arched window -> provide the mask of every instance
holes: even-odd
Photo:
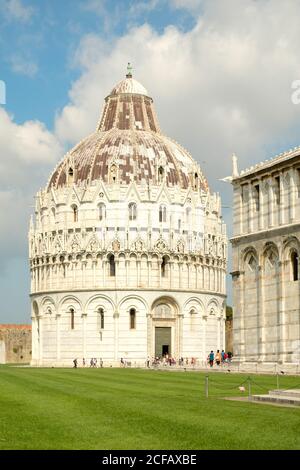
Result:
[[[99,214],[99,219],[100,221],[105,220],[106,214],[106,207],[104,203],[100,203],[98,206]]]
[[[68,180],[70,184],[73,184],[74,180],[74,172],[72,167],[70,167],[68,171]]]
[[[161,183],[162,183],[164,179],[165,171],[163,167],[161,165],[158,170],[158,182]]]
[[[130,329],[135,329],[136,327],[136,313],[135,309],[130,309],[129,315],[130,319]]]
[[[161,269],[161,276],[163,277],[167,277],[167,259],[165,256],[162,258]]]
[[[178,230],[181,230],[181,219],[178,219]]]
[[[75,326],[75,313],[73,308],[71,308],[70,311],[70,324],[71,330],[74,330]]]
[[[130,203],[128,207],[129,209],[129,220],[131,221],[136,220],[137,216],[137,207],[136,203]]]
[[[115,259],[114,255],[110,255],[109,258],[109,274],[111,277],[115,277],[115,271],[116,273],[115,264]]]
[[[299,279],[299,270],[298,268],[299,264],[299,260],[298,253],[294,251],[293,251],[291,255],[292,271],[293,281],[298,281]]]
[[[194,176],[194,189],[197,190],[198,188],[199,181],[198,174],[199,173],[195,173]]]
[[[98,310],[98,314],[99,328],[100,330],[104,329],[104,312],[103,308],[99,308]]]
[[[166,222],[167,212],[166,207],[161,205],[159,208],[159,222]]]
[[[75,205],[72,206],[73,214],[73,220],[74,222],[78,222],[78,207]]]

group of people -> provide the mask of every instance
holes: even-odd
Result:
[[[97,368],[97,362],[98,364],[97,358],[91,358],[89,367]],[[78,360],[76,357],[73,361],[74,366],[72,367],[77,368],[78,366]],[[82,360],[82,367],[86,367],[86,360],[84,357]],[[99,363],[99,367],[102,368],[103,366],[103,362],[102,358],[100,358]]]
[[[212,350],[208,356],[208,362],[211,368],[216,364],[218,366],[222,365],[223,364],[230,363],[232,358],[232,353],[230,352],[226,353],[223,349],[220,353],[220,350],[217,350],[216,355],[213,350]]]
[[[149,356],[147,359],[147,368],[150,368],[151,365],[155,367],[156,366],[161,365],[165,366],[169,365],[170,366],[174,366],[178,364],[180,366],[196,365],[196,358],[193,357],[189,359],[190,358],[186,358],[180,357],[177,362],[176,359],[169,355],[167,354],[161,357],[157,356],[156,357],[151,359]]]

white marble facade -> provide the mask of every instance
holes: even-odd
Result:
[[[231,240],[233,251],[233,273],[234,335],[234,353],[237,360],[251,363],[296,365],[300,363],[300,293],[299,270],[300,236],[300,152],[298,147],[238,174],[236,164],[232,180],[234,195],[234,234]]]
[[[30,222],[29,241],[31,280],[32,328],[33,341],[32,365],[71,365],[74,358],[89,361],[90,357],[102,358],[105,365],[119,365],[122,357],[133,364],[144,365],[147,358],[166,352],[174,357],[193,357],[203,362],[211,349],[223,348],[225,344],[225,280],[227,247],[225,226],[221,217],[221,205],[219,196],[211,193],[199,167],[184,148],[161,134],[151,99],[145,89],[129,75],[108,96],[96,132],[81,142],[64,157],[52,174],[46,188],[37,193],[35,219]]]

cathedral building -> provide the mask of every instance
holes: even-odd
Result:
[[[234,234],[231,240],[233,251],[233,301],[234,307],[233,324],[234,332],[233,345],[236,358],[245,363],[255,363],[265,365],[284,364],[291,368],[300,364],[300,278],[299,265],[300,243],[300,149],[296,148],[244,171],[239,174],[235,156],[232,180],[234,195]]]
[[[199,165],[184,148],[161,132],[151,97],[143,86],[133,78],[129,67],[126,78],[115,86],[105,100],[103,111],[95,131],[68,152],[54,170],[45,188],[36,194],[35,218],[30,221],[29,240],[32,319],[32,365],[71,365],[74,358],[82,359],[101,358],[105,365],[119,366],[121,358],[134,365],[144,365],[148,357],[167,355],[177,358],[186,357],[204,361],[211,349],[222,349],[225,345],[225,282],[227,247],[225,226],[221,216],[221,203],[218,195],[211,192]]]

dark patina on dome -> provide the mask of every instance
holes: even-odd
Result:
[[[129,184],[132,180],[139,184],[157,185],[161,183],[160,172],[163,172],[165,184],[170,187],[177,186],[185,189],[194,182],[197,175],[198,188],[204,191],[208,190],[207,182],[199,167],[188,152],[177,143],[161,134],[152,99],[147,94],[146,89],[128,74],[125,79],[115,86],[110,94],[105,100],[104,109],[99,123],[96,132],[90,135],[69,151],[53,173],[48,184],[48,191],[51,187],[59,188],[68,184],[68,177],[72,172],[72,182],[79,186],[92,184],[99,180],[109,183]],[[115,176],[111,179],[111,165],[115,166]]]

